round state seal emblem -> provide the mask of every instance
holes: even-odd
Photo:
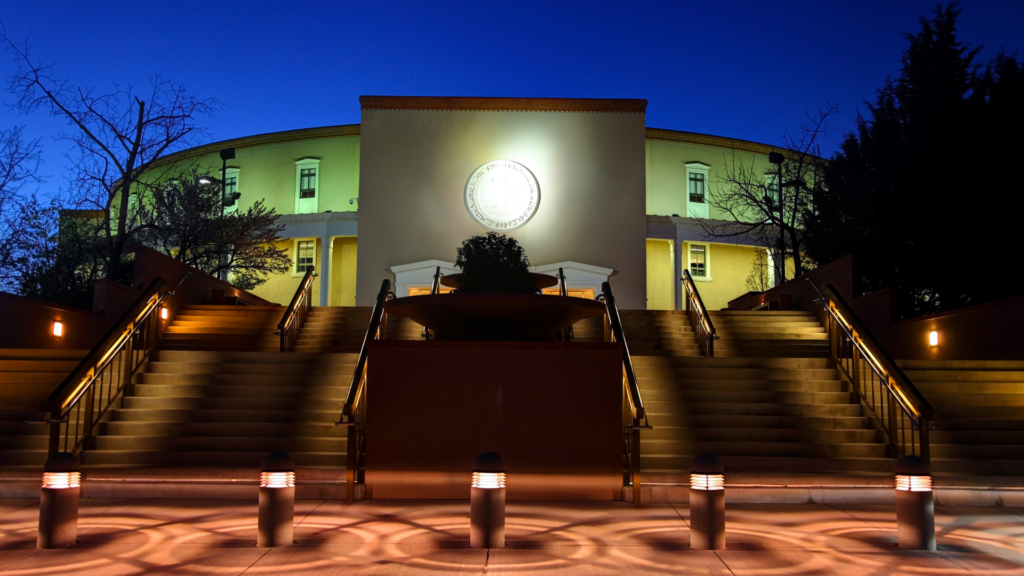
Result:
[[[493,231],[507,231],[515,229],[526,223],[535,214],[540,198],[539,187],[536,179],[529,169],[519,163],[507,160],[496,160],[487,163],[476,169],[470,177],[465,188],[465,201],[467,209],[472,217],[483,226]]]

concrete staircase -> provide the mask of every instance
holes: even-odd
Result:
[[[826,330],[812,312],[790,311],[724,311],[709,312],[719,338],[714,344],[716,357],[766,357],[823,358],[828,356],[828,336]]]
[[[894,462],[886,458],[882,437],[853,398],[848,384],[840,381],[834,369],[828,369],[824,358],[742,358],[738,357],[694,358],[634,356],[634,366],[653,430],[642,432],[642,465],[648,478],[652,472],[666,481],[686,481],[690,460],[699,454],[710,453],[719,456],[729,472],[765,472],[794,474],[876,473],[891,472]]]
[[[644,310],[620,310],[619,315],[631,354],[649,356],[699,356],[700,354],[694,333],[685,312],[679,311]],[[603,320],[598,317],[598,323],[603,331]]]
[[[323,354],[158,350],[156,359],[135,377],[133,391],[112,414],[108,422],[101,423],[95,449],[84,452],[83,464],[90,467],[127,467],[146,466],[184,468],[219,467],[257,468],[269,451],[285,451],[292,455],[298,466],[344,469],[346,428],[333,425],[340,416],[356,359],[356,354]]]
[[[936,429],[930,433],[933,473],[951,475],[1003,475],[1014,478],[1018,485],[1024,485],[1024,361],[960,361],[904,360],[898,363],[932,405],[937,414]]]
[[[274,334],[286,308],[279,306],[190,305],[183,308],[163,333],[159,345],[160,350],[256,351],[277,352],[280,348],[280,339]]]
[[[41,468],[46,458],[49,427],[45,425],[25,423],[29,420],[39,420],[46,416],[38,411],[39,406],[78,364],[89,351],[83,350],[0,349],[0,468],[5,470],[15,467],[27,466],[36,469]]]
[[[719,312],[711,314],[721,339],[715,342],[715,358],[701,357],[684,312],[620,311],[645,405],[654,430],[641,432],[642,469],[646,483],[687,483],[691,458],[706,452],[719,456],[730,473],[770,474],[783,476],[892,473],[893,460],[886,458],[882,437],[859,404],[855,404],[850,385],[840,380],[837,371],[826,366],[827,336],[814,315],[798,312]]]

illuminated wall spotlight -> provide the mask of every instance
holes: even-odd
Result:
[[[167,320],[169,316],[169,312],[166,306],[162,306],[160,310],[160,316],[161,320]]]
[[[930,347],[935,347],[939,345],[939,334],[937,330],[933,330],[928,333],[928,339]]]
[[[497,454],[489,452],[478,455],[474,461],[471,484],[471,516],[470,545],[475,548],[503,548],[505,544],[505,482],[506,478],[504,460]]]
[[[38,549],[50,549],[75,545],[77,539],[77,526],[81,480],[80,464],[78,458],[69,453],[59,452],[49,457],[44,465],[42,477],[37,545]]]
[[[52,323],[51,332],[54,338],[62,338],[64,331],[64,322],[56,320]]]
[[[725,549],[725,505],[724,468],[718,458],[713,455],[706,454],[698,456],[691,462],[690,489],[690,545],[692,549],[709,550]]]
[[[289,546],[293,544],[294,503],[295,495],[295,462],[289,455],[283,452],[275,452],[268,455],[262,463],[260,477],[257,545],[261,547],[270,547]]]
[[[933,481],[928,464],[922,459],[916,456],[905,456],[897,461],[895,481],[898,546],[907,549],[935,551],[936,547],[934,516]]]

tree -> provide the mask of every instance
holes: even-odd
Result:
[[[756,158],[748,163],[737,157],[735,152],[725,158],[723,168],[717,175],[718,183],[709,196],[708,205],[729,217],[729,221],[699,219],[700,225],[710,238],[729,238],[741,236],[756,236],[763,247],[775,247],[778,254],[776,260],[776,278],[785,281],[785,261],[791,256],[795,266],[795,275],[800,276],[808,264],[805,248],[806,234],[805,221],[814,208],[814,202],[824,183],[823,173],[826,163],[821,157],[819,139],[829,133],[829,118],[838,111],[838,105],[831,105],[813,115],[808,115],[809,123],[801,126],[798,138],[787,133],[784,137],[784,150],[771,154],[784,161],[769,173],[756,167]]]
[[[0,290],[16,290],[21,273],[27,268],[39,265],[40,256],[46,251],[40,247],[54,231],[53,207],[42,204],[34,194],[28,195],[24,189],[26,185],[37,184],[42,181],[37,172],[40,162],[40,145],[38,140],[26,141],[23,136],[23,128],[19,126],[0,130]]]
[[[746,285],[749,290],[756,292],[762,292],[771,288],[771,268],[767,250],[762,247],[756,247],[752,263],[751,270],[746,279]]]
[[[151,169],[156,159],[179,149],[195,145],[206,132],[196,124],[199,118],[211,116],[219,104],[213,99],[198,99],[187,92],[183,85],[156,75],[152,77],[148,89],[142,92],[129,85],[114,84],[109,92],[74,85],[67,79],[56,76],[51,67],[31,61],[28,42],[16,43],[3,33],[2,39],[6,48],[14,57],[16,65],[8,80],[9,88],[16,98],[13,109],[25,114],[40,110],[68,121],[69,130],[59,136],[74,144],[71,184],[72,201],[76,207],[100,210],[105,224],[100,229],[106,246],[103,252],[105,278],[116,279],[120,273],[136,231],[129,219],[129,198],[139,183],[140,177]]]
[[[129,216],[139,222],[138,242],[212,275],[225,271],[231,274],[231,283],[243,289],[251,289],[264,283],[270,274],[284,273],[290,269],[291,261],[286,252],[277,248],[283,226],[277,224],[278,215],[259,200],[247,209],[225,213],[220,180],[192,170],[158,184],[145,187],[146,193],[137,201],[133,201]]]
[[[1019,181],[1014,168],[1021,158],[1024,123],[1024,79],[1020,62],[1002,52],[984,67],[975,63],[979,50],[957,40],[956,21],[961,12],[956,4],[936,7],[930,18],[920,17],[920,31],[905,34],[908,43],[897,79],[887,79],[872,103],[866,103],[867,114],[858,116],[855,131],[847,135],[825,171],[826,185],[817,200],[816,211],[807,221],[809,255],[821,262],[852,253],[860,254],[862,289],[870,292],[887,286],[900,289],[917,315],[1022,293],[1019,283],[1001,280],[995,274],[1007,265],[1004,247],[1017,244],[1015,219],[1021,206]]]
[[[488,231],[487,236],[475,236],[464,241],[458,250],[455,266],[461,269],[463,274],[458,290],[462,292],[492,292],[535,293],[537,288],[529,270],[529,261],[522,248],[514,238]]]

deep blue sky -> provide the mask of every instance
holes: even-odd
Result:
[[[78,84],[106,87],[112,82],[144,84],[154,71],[177,80],[198,96],[221,99],[224,110],[206,123],[214,140],[289,129],[360,122],[358,98],[362,94],[648,98],[647,126],[721,135],[778,144],[785,130],[796,130],[807,112],[834,101],[844,106],[833,136],[824,141],[824,154],[831,155],[844,131],[852,128],[856,107],[896,70],[906,42],[900,34],[917,30],[917,15],[929,13],[935,2],[919,0],[837,2],[807,1],[738,1],[649,3],[475,2],[458,3],[338,2],[92,2],[5,0],[0,17],[8,35],[19,40],[31,34],[32,54]],[[1002,48],[1024,55],[1024,3],[1020,0],[975,0],[962,2],[960,39],[984,47],[983,61]],[[44,138],[46,191],[63,183],[65,145],[48,139],[64,126],[43,116],[21,116],[4,109],[2,125],[23,124],[31,136]],[[11,73],[11,57],[2,54],[3,75]],[[9,104],[12,96],[4,90],[3,101]]]

